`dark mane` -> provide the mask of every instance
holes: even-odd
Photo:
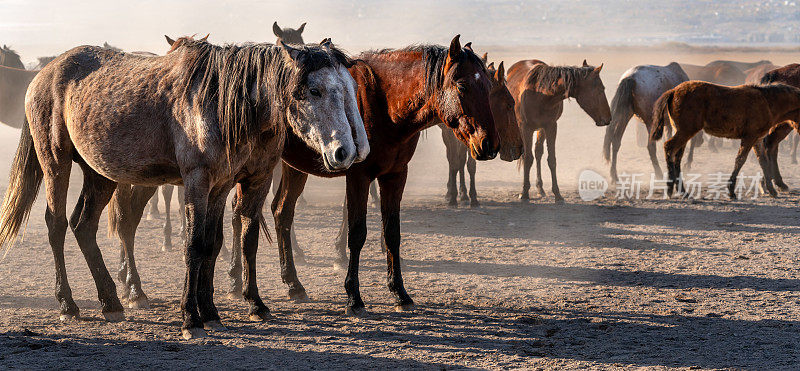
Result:
[[[769,100],[772,94],[779,94],[800,93],[800,89],[793,86],[778,82],[779,83],[757,84],[748,84],[747,86],[751,87],[758,90]]]
[[[7,46],[3,45],[0,49],[0,65],[15,68],[23,69],[25,68],[18,53]]]
[[[559,86],[562,78],[566,96],[570,96],[571,92],[578,80],[585,79],[595,68],[591,66],[584,67],[570,66],[550,66],[544,63],[540,63],[535,65],[528,74],[527,82],[533,86],[538,91],[549,94],[554,94],[559,92]]]
[[[385,49],[369,51],[362,53],[358,58],[374,55],[387,54],[395,52],[421,52],[425,70],[424,82],[426,95],[430,96],[434,95],[441,90],[445,77],[443,72],[445,63],[448,56],[448,48],[438,45],[413,45],[399,49]],[[471,61],[479,66],[483,66],[484,71],[486,72],[485,65],[478,55],[467,49],[462,49],[460,60],[455,62],[467,60]]]
[[[309,74],[319,69],[338,65],[351,66],[353,62],[347,55],[334,47],[329,48],[313,45],[295,46],[299,52],[294,64],[282,47],[267,43],[217,46],[202,40],[186,39],[174,52],[183,50],[185,67],[182,90],[185,96],[208,114],[216,113],[222,138],[229,153],[242,141],[258,133],[265,121],[269,128],[282,135],[285,108],[292,98],[301,99]]]

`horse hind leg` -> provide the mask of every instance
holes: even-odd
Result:
[[[158,193],[155,193],[149,201],[149,207],[147,216],[147,220],[153,220],[159,218],[160,218],[160,213],[158,207]]]
[[[735,192],[736,186],[736,181],[741,168],[747,160],[748,153],[755,143],[758,138],[742,138],[740,146],[735,159],[734,168],[730,177],[728,187],[729,195],[732,200],[736,200],[737,196]]]
[[[769,160],[763,140],[757,140],[755,145],[753,149],[756,154],[760,166],[761,166],[763,174],[763,178],[761,184],[762,188],[772,197],[777,197],[777,193],[773,186],[771,163]]]
[[[679,193],[682,194],[682,182],[680,182],[681,173],[680,164],[679,162],[687,143],[695,133],[692,133],[678,129],[673,136],[664,143],[664,148],[668,171],[667,192],[668,196],[672,196],[674,188],[677,184]]]
[[[84,175],[84,182],[80,197],[74,213],[70,220],[70,224],[79,246],[89,267],[95,282],[104,317],[109,321],[117,321],[124,320],[123,308],[117,294],[115,285],[103,261],[101,252],[97,244],[96,238],[99,220],[103,209],[110,200],[116,187],[116,183],[100,175],[82,161],[80,162]]]
[[[541,129],[537,132],[535,147],[536,170],[537,176],[536,185],[539,197],[542,198],[547,197],[543,187],[543,183],[541,171],[541,159],[543,155],[544,149],[544,144],[546,137],[545,130]]]
[[[302,192],[308,175],[294,169],[284,164],[283,172],[279,187],[271,207],[274,219],[278,245],[282,280],[289,287],[288,296],[295,301],[305,301],[308,297],[305,289],[297,276],[292,247],[291,233],[297,199]]]
[[[121,242],[120,245],[124,262],[123,265],[126,269],[125,274],[120,280],[124,287],[124,294],[123,298],[127,301],[128,307],[133,309],[149,307],[149,301],[142,288],[140,278],[134,256],[134,250],[135,234],[149,199],[157,191],[157,187],[151,187],[120,185],[114,195],[119,212],[118,219],[117,234]]]

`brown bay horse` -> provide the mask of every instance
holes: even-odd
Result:
[[[775,126],[785,121],[787,115],[800,108],[800,89],[782,84],[758,85],[746,85],[729,87],[698,81],[689,81],[681,84],[663,94],[656,103],[653,119],[655,126],[651,134],[651,140],[659,140],[663,134],[664,128],[671,119],[676,132],[664,145],[668,173],[667,192],[670,197],[677,183],[678,194],[685,195],[683,183],[680,179],[681,174],[680,161],[687,141],[701,131],[714,136],[732,139],[742,139],[736,158],[733,171],[729,179],[728,188],[731,199],[736,199],[735,188],[738,174],[747,157],[749,151],[753,147],[763,172],[767,190],[772,196],[776,194],[771,181],[771,173],[762,138]]]
[[[557,183],[556,168],[555,143],[557,131],[557,121],[563,111],[563,101],[568,98],[575,98],[580,107],[594,120],[597,126],[605,126],[610,123],[611,114],[600,75],[603,66],[595,67],[588,65],[584,59],[583,66],[550,66],[539,60],[523,60],[512,65],[508,73],[508,87],[516,103],[515,110],[525,147],[522,160],[523,174],[523,187],[519,198],[524,201],[529,200],[530,178],[530,169],[533,163],[533,134],[537,133],[535,152],[537,164],[537,187],[540,196],[544,197],[545,193],[543,187],[541,173],[541,160],[545,139],[547,143],[548,156],[547,160],[552,180],[552,190],[556,202],[564,202]]]
[[[499,65],[495,70],[493,63],[487,66],[492,86],[490,93],[490,105],[501,143],[500,152],[500,158],[504,161],[513,161],[518,159],[523,151],[523,145],[513,108],[514,100],[506,86],[504,65],[501,61]],[[457,139],[452,130],[443,124],[439,124],[446,149],[447,158],[449,167],[446,197],[449,206],[457,206],[459,193],[455,177],[459,176],[461,192],[461,200],[470,200],[470,207],[479,207],[475,185],[476,161],[468,154],[468,149],[462,142]],[[470,186],[469,191],[466,190],[464,169],[465,165],[470,176]],[[483,58],[485,64],[486,53]]]
[[[776,186],[783,191],[787,191],[790,188],[784,182],[777,162],[778,154],[778,147],[781,141],[794,130],[800,133],[800,109],[790,114],[786,117],[786,121],[773,128],[771,132],[765,137],[764,142],[769,160],[772,173],[773,180]],[[761,84],[781,83],[800,88],[800,64],[792,64],[767,72],[761,79]],[[797,146],[797,140],[794,141],[792,158]]]
[[[348,296],[346,313],[358,316],[366,313],[359,286],[359,269],[360,253],[366,238],[366,216],[369,187],[374,178],[379,182],[383,234],[382,243],[387,253],[388,287],[395,297],[397,310],[411,310],[414,302],[405,290],[400,269],[400,205],[410,161],[415,151],[420,132],[438,122],[444,122],[470,150],[472,156],[479,160],[489,160],[497,154],[499,143],[489,105],[490,80],[484,64],[473,52],[468,44],[462,48],[457,35],[448,48],[428,45],[364,53],[359,56],[360,62],[349,70],[359,84],[359,105],[372,150],[366,160],[343,172],[320,171],[319,162],[307,157],[308,148],[289,134],[285,146],[283,172],[277,196],[272,205],[280,254],[282,280],[289,286],[289,296],[296,300],[306,300],[307,293],[297,277],[292,255],[290,235],[296,202],[309,174],[325,177],[345,176],[347,182],[344,228],[340,232],[350,251],[345,287]],[[345,249],[338,243],[338,265],[347,260]]]
[[[67,281],[63,247],[68,224],[65,203],[72,161],[78,162],[84,173],[84,185],[76,207],[69,222],[95,280],[104,316],[109,320],[123,320],[123,309],[96,242],[96,233],[100,214],[119,183],[148,185],[183,184],[186,188],[188,231],[185,259],[187,271],[181,303],[182,335],[186,338],[205,336],[204,327],[213,329],[222,327],[213,299],[213,271],[220,245],[225,197],[257,146],[277,158],[285,133],[291,131],[305,142],[326,169],[343,170],[367,154],[368,148],[356,148],[364,129],[356,109],[355,83],[344,68],[352,63],[344,54],[329,46],[295,48],[265,44],[220,46],[188,39],[174,45],[171,53],[161,57],[143,57],[90,46],[76,47],[47,65],[32,82],[26,103],[27,124],[23,129],[0,216],[0,246],[9,247],[27,218],[43,180],[47,202],[46,219],[56,267],[56,294],[63,319],[78,317],[79,313]]]

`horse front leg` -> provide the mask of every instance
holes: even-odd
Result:
[[[245,206],[243,203],[242,184],[240,183],[236,185],[232,199],[232,214],[231,218],[232,230],[232,244],[228,270],[229,286],[229,290],[227,296],[229,300],[240,300],[243,296],[243,286],[242,275],[243,271],[242,262],[242,233],[245,215],[241,212]]]
[[[523,183],[522,190],[519,197],[524,203],[530,199],[529,193],[530,187],[530,172],[533,162],[533,139],[534,131],[530,129],[523,122],[519,122],[522,126],[523,152],[522,159],[519,161],[522,161],[523,179]]]
[[[223,244],[223,227],[225,204],[226,198],[233,184],[228,182],[216,186],[209,195],[205,233],[205,251],[202,257],[198,280],[197,293],[198,312],[205,330],[217,331],[227,329],[223,326],[213,299],[214,289],[214,274],[216,262]]]
[[[475,177],[476,173],[476,160],[470,156],[468,154],[466,166],[469,173],[470,179],[470,186],[469,190],[470,206],[474,208],[480,206],[477,196],[476,185],[475,183],[476,181]]]
[[[153,220],[159,218],[160,218],[160,213],[158,207],[158,198],[159,198],[157,193],[155,193],[149,201],[148,206],[149,204],[149,208],[147,216],[147,220]]]
[[[452,131],[448,128],[443,128],[442,133],[443,142],[445,145],[446,155],[448,162],[448,176],[447,189],[445,198],[449,206],[454,207],[458,206],[458,192],[457,177],[459,168],[464,166],[460,163],[458,147],[460,145]]]
[[[536,185],[538,194],[541,199],[547,196],[543,188],[543,183],[541,171],[541,159],[543,155],[544,149],[544,144],[546,137],[546,132],[543,128],[537,131],[537,135],[534,152],[536,160],[536,166],[537,178]]]
[[[305,289],[298,279],[291,244],[291,234],[296,205],[298,198],[303,191],[308,175],[292,168],[283,163],[282,176],[277,192],[272,204],[272,211],[274,219],[278,244],[282,281],[289,287],[288,294],[291,299],[297,302],[307,301],[308,297]]]
[[[781,175],[777,160],[779,152],[779,145],[784,138],[792,132],[792,126],[785,124],[781,124],[774,128],[771,133],[764,137],[762,141],[765,148],[767,158],[770,165],[771,175],[775,185],[782,191],[787,191],[788,187],[784,182]]]
[[[348,247],[350,253],[346,278],[344,286],[348,296],[345,315],[362,316],[367,314],[360,292],[359,273],[360,253],[365,242],[367,230],[366,219],[368,192],[369,183],[373,180],[363,174],[351,170],[347,175],[347,186],[346,197],[348,224]]]
[[[383,242],[387,256],[387,282],[389,290],[394,294],[396,301],[395,310],[399,312],[413,310],[415,304],[405,289],[401,272],[401,261],[399,251],[401,238],[400,227],[400,205],[407,176],[407,170],[399,172],[381,175],[378,179],[380,184],[382,205],[381,210],[383,229]]]
[[[207,255],[210,255],[210,247],[211,243],[207,243],[205,229],[211,227],[207,222],[207,213],[210,187],[209,180],[202,169],[197,169],[184,176],[185,192],[185,217],[187,225],[185,256],[186,273],[183,291],[181,299],[181,312],[183,320],[181,328],[183,337],[187,340],[206,336],[198,308],[198,291],[201,266]]]
[[[240,222],[240,240],[238,244],[241,248],[241,253],[244,257],[244,288],[242,295],[249,305],[249,319],[255,321],[263,321],[268,319],[270,311],[260,297],[257,284],[256,260],[259,240],[259,228],[263,221],[263,205],[268,195],[271,181],[270,179],[260,179],[253,182],[242,182],[237,187],[238,200],[237,207],[237,212]],[[241,271],[238,276],[241,280]],[[238,249],[234,248],[234,253]]]
[[[335,244],[334,244],[336,256],[334,260],[333,267],[335,271],[344,271],[346,268],[348,260],[347,255],[347,245],[349,229],[348,226],[348,210],[346,197],[345,195],[345,200],[342,204],[342,220],[339,231],[338,231]]]
[[[772,164],[770,161],[765,148],[763,140],[757,140],[755,145],[753,149],[756,154],[760,166],[761,166],[763,174],[763,178],[761,184],[763,188],[764,186],[766,192],[773,198],[777,197],[777,193],[773,186],[772,173]]]

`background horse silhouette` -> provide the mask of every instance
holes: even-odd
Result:
[[[575,98],[580,107],[594,120],[597,126],[609,125],[611,118],[610,109],[604,91],[604,87],[599,75],[603,66],[596,67],[588,65],[584,59],[583,66],[550,66],[539,60],[524,60],[516,63],[508,70],[508,87],[516,103],[515,108],[518,124],[520,126],[525,147],[523,157],[523,188],[519,197],[524,201],[529,199],[530,180],[529,175],[533,160],[533,133],[537,133],[535,152],[537,164],[537,187],[540,196],[544,197],[545,193],[543,187],[541,175],[541,160],[545,139],[547,143],[548,157],[547,161],[551,174],[552,190],[556,202],[563,202],[557,182],[555,143],[557,131],[557,121],[563,111],[563,101],[568,98]]]
[[[775,84],[756,86],[748,85],[729,87],[698,81],[689,81],[681,84],[663,94],[656,103],[653,120],[655,126],[650,140],[659,140],[670,117],[676,130],[674,136],[665,142],[664,147],[669,176],[667,184],[667,194],[671,196],[677,182],[678,194],[685,194],[683,184],[679,179],[681,175],[680,162],[686,142],[702,130],[711,135],[741,140],[733,171],[729,180],[728,188],[730,197],[736,199],[735,188],[737,177],[750,149],[754,148],[764,175],[766,187],[771,196],[776,196],[771,181],[771,173],[762,138],[775,126],[786,120],[787,114],[800,108],[800,89],[782,84]]]
[[[642,120],[649,134],[653,127],[652,117],[655,101],[666,91],[689,79],[678,63],[673,62],[665,66],[642,65],[631,68],[623,74],[611,103],[612,117],[611,124],[607,126],[603,146],[603,154],[606,161],[610,161],[610,174],[613,182],[618,182],[617,167],[617,154],[619,150],[622,137],[631,118],[635,115]],[[648,141],[647,147],[654,170],[658,177],[664,177],[656,155],[655,142]]]

